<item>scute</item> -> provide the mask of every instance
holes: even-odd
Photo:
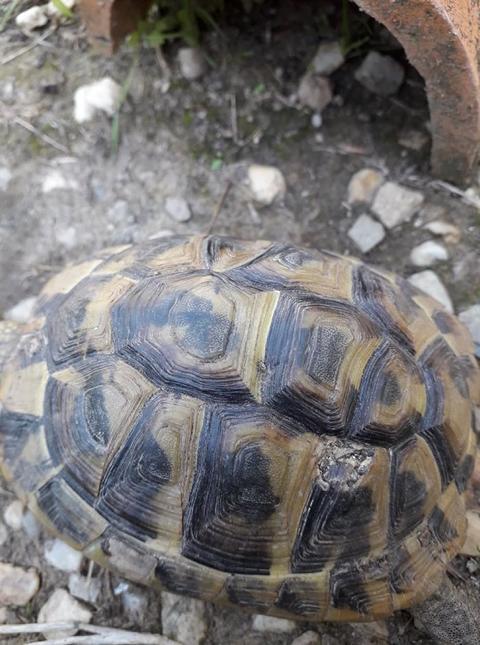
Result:
[[[480,401],[480,376],[469,335],[453,316],[402,279],[353,259],[279,243],[249,242],[213,236],[176,236],[103,252],[75,267],[69,267],[46,285],[39,299],[36,318],[19,332],[4,334],[0,388],[0,465],[7,480],[49,528],[105,566],[134,581],[275,615],[312,620],[365,620],[386,616],[429,595],[465,537],[465,490],[472,471],[476,444],[472,423],[473,401]]]

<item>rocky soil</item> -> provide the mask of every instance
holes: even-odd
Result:
[[[212,232],[254,239],[278,239],[354,255],[408,277],[457,312],[475,333],[480,353],[480,187],[476,178],[466,190],[440,183],[429,175],[429,117],[423,82],[388,33],[376,28],[366,43],[343,58],[330,48],[318,51],[319,45],[338,37],[335,3],[266,1],[247,15],[237,7],[229,9],[219,28],[205,36],[202,54],[180,52],[176,43],[162,51],[124,47],[113,59],[102,58],[90,49],[78,21],[59,24],[51,21],[28,35],[11,19],[0,34],[0,315],[22,319],[32,305],[29,300],[54,272],[100,248],[173,232]],[[58,619],[58,606],[63,616],[97,624],[165,635],[182,644],[286,645],[395,643],[428,643],[405,612],[391,621],[368,625],[305,625],[257,617],[164,594],[159,596],[93,567],[51,539],[5,487],[0,489],[0,623],[24,623]],[[458,557],[450,567],[453,581],[478,594],[480,559]],[[88,103],[88,91],[78,89],[107,78],[99,106]],[[42,637],[0,637],[0,643],[19,645]],[[19,2],[17,13],[33,4]]]

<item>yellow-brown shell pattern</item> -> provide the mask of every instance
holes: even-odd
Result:
[[[472,426],[473,401],[479,399],[480,379],[468,333],[442,307],[400,279],[351,259],[283,244],[198,236],[168,238],[111,250],[63,272],[47,284],[40,296],[36,319],[27,327],[0,381],[0,451],[3,473],[44,523],[91,558],[138,582],[266,613],[310,620],[369,620],[420,601],[437,586],[448,562],[460,549],[466,530],[464,491],[472,470],[476,446]]]

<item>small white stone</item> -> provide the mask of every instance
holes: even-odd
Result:
[[[436,300],[445,307],[448,312],[453,313],[453,306],[447,290],[436,273],[430,270],[427,270],[411,275],[408,280],[414,286]]]
[[[255,631],[280,633],[290,633],[296,629],[296,623],[290,620],[257,614],[253,618],[252,626]]]
[[[383,55],[371,50],[354,74],[355,78],[359,82],[370,91],[381,96],[389,96],[395,94],[398,90],[403,82],[405,73],[403,67],[395,60],[389,56]]]
[[[29,602],[38,591],[40,584],[40,580],[37,572],[34,568],[26,569],[14,566],[8,563],[0,563],[0,605],[24,606]]]
[[[13,175],[9,168],[5,167],[6,166],[1,166],[0,169],[0,191],[5,192],[8,188],[8,187]]]
[[[29,297],[22,300],[4,313],[4,319],[13,321],[21,324],[26,323],[33,317],[33,313],[36,305],[37,299],[36,297]]]
[[[447,222],[440,220],[437,220],[426,223],[424,226],[424,228],[435,235],[443,237],[446,242],[452,244],[457,244],[461,237],[461,233],[460,229],[456,226]]]
[[[410,258],[411,263],[415,266],[422,267],[428,267],[432,266],[438,262],[447,260],[449,256],[446,248],[442,245],[434,241],[429,240],[417,246],[411,251]]]
[[[115,596],[119,596],[120,595],[128,590],[129,586],[128,582],[124,581],[122,581],[118,584],[117,584],[113,591],[113,592]]]
[[[63,14],[54,3],[50,0],[47,4],[46,9],[47,15],[57,17],[63,18]],[[62,3],[67,9],[72,10],[76,4],[76,0],[62,0]]]
[[[207,68],[205,57],[201,49],[197,47],[184,47],[179,50],[178,55],[178,60],[182,76],[188,80],[194,80],[199,78],[206,72]]]
[[[68,622],[75,621],[85,623],[89,623],[92,617],[92,613],[74,598],[65,589],[56,589],[39,611],[38,618],[38,623],[49,623]],[[52,639],[67,638],[74,635],[77,630],[65,630],[67,631],[45,632],[43,634],[46,639]]]
[[[296,638],[291,642],[291,645],[322,645],[322,640],[320,634],[312,630],[308,630],[310,631],[305,632]]]
[[[69,577],[68,584],[69,592],[77,598],[93,605],[95,605],[101,592],[101,580],[97,577],[91,577],[90,579],[77,573],[71,573]]]
[[[8,532],[6,526],[2,523],[4,522],[0,522],[0,546],[1,546],[7,541],[8,537]]]
[[[127,616],[135,623],[139,623],[147,610],[148,602],[148,598],[146,594],[143,590],[136,588],[131,585],[128,585],[127,590],[121,594],[121,600],[123,608]]]
[[[254,200],[261,204],[266,205],[272,204],[275,200],[283,198],[286,192],[286,185],[284,177],[279,169],[271,166],[253,164],[248,169],[248,178],[249,184]]]
[[[22,502],[18,500],[15,500],[8,505],[5,510],[3,515],[6,525],[12,529],[12,530],[17,531],[22,528],[22,522],[24,510],[24,506]]]
[[[419,209],[424,200],[424,195],[420,192],[401,186],[394,182],[389,181],[383,184],[378,190],[374,199],[372,210],[379,218],[386,227],[390,229],[410,220]]]
[[[301,79],[298,90],[298,99],[301,104],[319,113],[332,101],[333,96],[330,82],[328,78],[323,76],[318,75],[308,71]]]
[[[475,345],[475,352],[477,357],[480,358],[480,304],[476,304],[463,311],[459,315],[459,319],[468,329],[471,335]]]
[[[79,188],[78,184],[76,180],[70,177],[65,176],[63,173],[56,169],[52,169],[45,177],[42,183],[42,192],[46,194],[56,190],[74,190]]]
[[[35,517],[31,511],[27,510],[23,515],[22,520],[22,529],[31,540],[35,540],[39,537],[41,530],[40,525]]]
[[[358,218],[348,232],[348,235],[356,245],[363,253],[367,253],[381,242],[385,237],[385,230],[381,223],[375,220],[367,214],[361,214]]]
[[[16,17],[15,21],[17,26],[25,32],[29,33],[35,29],[40,28],[46,25],[48,21],[48,17],[45,8],[45,4],[40,6],[34,6],[26,10],[19,13]]]
[[[329,41],[320,44],[315,55],[310,64],[310,69],[317,74],[328,76],[344,64],[345,60],[340,43],[337,41]]]
[[[112,117],[120,105],[122,94],[122,90],[121,86],[108,76],[98,81],[80,87],[75,91],[74,98],[74,118],[77,123],[83,123],[92,120],[97,111],[102,111]]]
[[[464,197],[465,201],[480,210],[480,192],[478,188],[472,186],[465,190]]]
[[[348,203],[352,204],[361,203],[370,204],[376,192],[384,181],[384,178],[382,174],[376,170],[369,168],[364,168],[354,174],[351,178],[348,187]]]
[[[311,118],[311,122],[312,126],[313,127],[317,129],[322,127],[323,122],[322,115],[319,113],[314,113]]]
[[[75,227],[71,226],[70,227],[55,229],[55,238],[57,242],[69,250],[73,249],[76,245],[77,241],[77,235]]]
[[[189,221],[191,218],[191,212],[190,207],[187,201],[180,197],[168,197],[165,202],[165,208],[169,216],[176,221],[181,223]]]
[[[163,634],[169,638],[188,645],[198,645],[205,639],[207,630],[206,613],[205,604],[201,601],[185,597],[181,597],[167,592],[162,592],[161,597],[161,611]]]
[[[47,543],[45,547],[45,558],[52,566],[60,570],[68,572],[77,572],[80,570],[82,559],[82,553],[74,549],[64,542],[56,538],[55,540]]]

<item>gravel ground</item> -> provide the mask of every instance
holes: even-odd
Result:
[[[326,25],[330,5],[319,11],[317,2],[265,2],[249,15],[230,9],[219,32],[209,33],[204,42],[209,70],[199,79],[191,82],[181,77],[177,60],[177,44],[167,48],[161,65],[153,49],[134,53],[126,46],[111,60],[91,52],[78,22],[61,26],[28,51],[9,60],[46,31],[27,38],[11,21],[0,35],[0,231],[0,315],[21,300],[34,294],[56,270],[103,247],[142,240],[164,232],[213,232],[253,239],[278,239],[355,255],[407,276],[420,270],[410,259],[411,249],[431,239],[443,244],[449,256],[433,268],[447,288],[457,313],[480,302],[480,219],[478,183],[465,192],[437,184],[428,173],[428,111],[423,82],[385,33],[378,32],[406,72],[404,84],[392,97],[381,97],[369,91],[355,79],[355,72],[368,49],[368,44],[331,75],[335,96],[319,117],[296,103],[293,96],[322,36],[332,36]],[[420,192],[424,200],[406,222],[386,231],[382,240],[364,256],[348,232],[360,214],[369,214],[369,205],[348,203],[348,185],[353,175],[364,167],[378,170],[383,179]],[[91,606],[93,623],[162,633],[162,609],[157,594],[130,586],[95,568],[93,573],[101,582],[100,596]],[[69,575],[45,561],[46,535],[36,527],[25,532],[24,520],[21,529],[7,528],[6,540],[0,547],[0,561],[35,567],[41,576],[40,590],[25,607],[9,608],[3,619],[9,622],[35,622],[40,608],[56,588],[67,588]],[[309,627],[299,624],[284,633],[254,631],[249,614],[208,606],[198,619],[205,627],[205,643],[261,644],[268,643],[289,644]],[[118,145],[112,133],[112,118],[99,112],[91,122],[78,124],[72,116],[76,88],[107,76],[123,85],[133,69],[128,96],[120,110]],[[374,626],[326,625],[309,626],[321,636],[322,645],[357,643],[426,643],[406,613],[387,623]],[[251,163],[272,165],[280,170],[286,181],[285,197],[261,208],[248,189],[247,172]],[[458,557],[452,567],[455,582],[475,593],[479,583],[475,560]],[[453,224],[457,230],[450,238],[437,237],[423,224],[440,220]],[[180,221],[169,213],[168,199],[186,199],[190,213]],[[193,608],[187,603],[171,610],[183,620]],[[14,497],[1,490],[0,505],[5,509]],[[141,599],[134,612],[128,599],[133,595]],[[163,627],[169,599],[164,597]],[[25,643],[20,637],[0,642]],[[227,192],[220,214],[213,217]],[[85,574],[89,563],[83,562],[80,569]]]

